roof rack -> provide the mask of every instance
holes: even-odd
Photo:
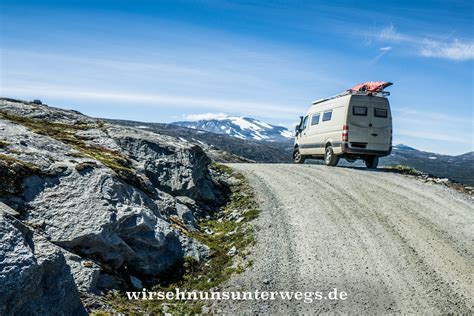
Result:
[[[312,105],[318,104],[326,101],[344,96],[349,95],[364,95],[380,97],[385,97],[390,95],[390,92],[382,90],[385,88],[393,84],[389,82],[368,82],[366,83],[360,84],[346,91],[336,95],[322,99],[318,100],[312,102]],[[371,90],[367,90],[367,84],[377,84],[380,86],[376,88],[381,90],[375,91]]]

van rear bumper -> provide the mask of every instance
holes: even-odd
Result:
[[[390,155],[392,151],[392,147],[391,145],[388,151],[383,151],[371,150],[359,148],[350,148],[348,143],[342,143],[341,145],[341,149],[343,153],[359,155],[373,155],[381,157]]]

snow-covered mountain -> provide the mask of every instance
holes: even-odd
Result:
[[[191,121],[181,121],[172,123],[172,124],[184,127],[208,131],[213,133],[224,134],[246,140],[281,141],[286,142],[294,137],[293,133],[286,128],[281,126],[277,126],[266,123],[256,119],[244,117],[230,116],[205,120]]]

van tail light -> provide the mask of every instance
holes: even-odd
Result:
[[[348,127],[347,125],[343,125],[342,140],[342,142],[348,142]]]
[[[392,144],[393,134],[393,130],[391,127],[390,132],[390,146]]]

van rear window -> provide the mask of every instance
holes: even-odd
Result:
[[[360,116],[367,116],[367,107],[363,107],[355,106],[353,108],[353,115]]]
[[[331,120],[332,115],[332,111],[327,111],[329,112],[324,112],[323,115],[322,121],[327,121]]]
[[[387,118],[387,109],[374,108],[374,116],[376,117]]]
[[[311,125],[317,125],[319,123],[320,115],[321,114],[314,114],[312,117],[311,121]]]

